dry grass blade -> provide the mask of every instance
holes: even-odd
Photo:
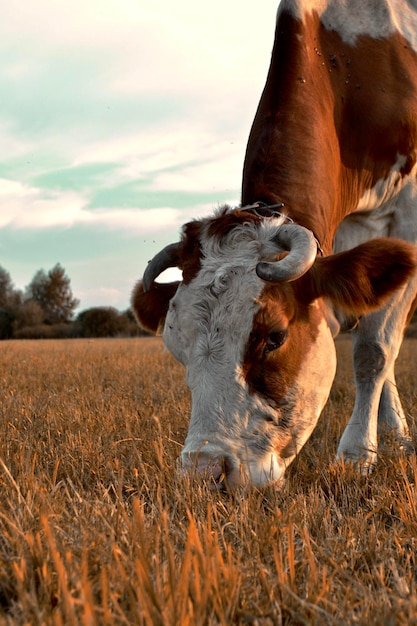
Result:
[[[6,475],[17,495],[19,505],[22,504],[25,508],[26,512],[32,517],[32,512],[27,504],[25,499],[22,494],[21,490],[19,486],[14,479],[10,471],[0,456],[0,465],[3,469]]]
[[[329,402],[314,434],[289,470],[281,492],[270,489],[221,494],[177,474],[177,457],[187,429],[190,401],[182,368],[165,353],[159,339],[96,341],[3,342],[0,362],[4,396],[0,412],[0,623],[9,626],[75,624],[95,625],[184,626],[258,625],[275,626],[352,624],[368,626],[417,624],[417,457],[391,449],[385,452],[372,476],[360,476],[352,467],[333,464],[336,446],[353,404],[349,339],[343,336],[338,342],[339,368]],[[398,364],[398,382],[415,443],[417,429],[412,417],[417,411],[416,381],[417,339],[405,341]]]
[[[65,622],[73,626],[77,626],[77,622],[76,613],[74,605],[74,600],[71,593],[65,565],[57,548],[54,536],[46,517],[42,517],[41,522],[44,529],[52,560],[53,561],[58,578],[59,586],[59,592],[63,599],[63,603]]]

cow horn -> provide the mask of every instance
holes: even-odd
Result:
[[[259,277],[264,280],[276,282],[291,281],[295,280],[308,271],[314,262],[317,254],[317,242],[312,232],[304,227],[294,224],[282,226],[273,240],[280,248],[288,251],[288,255],[279,261],[271,262],[261,262],[257,264],[256,271]]]
[[[151,260],[149,262],[145,270],[142,281],[143,289],[145,293],[150,290],[151,287],[156,278],[166,269],[172,267],[179,267],[180,263],[180,252],[182,244],[179,242],[170,244],[163,249]]]

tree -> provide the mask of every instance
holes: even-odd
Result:
[[[0,340],[9,339],[13,336],[13,323],[15,318],[13,313],[10,310],[1,308],[0,311]]]
[[[26,288],[26,300],[29,301],[30,300],[36,302],[41,308],[44,314],[47,306],[47,290],[48,278],[46,272],[42,269],[37,271],[33,278],[31,282]]]
[[[21,302],[21,293],[15,289],[11,278],[9,272],[0,266],[0,308],[10,310],[14,310]]]
[[[44,319],[44,312],[41,306],[34,299],[29,299],[22,302],[16,311],[16,318],[14,322],[14,327],[15,331],[21,329],[21,328],[37,326],[43,323]]]
[[[27,299],[31,299],[39,304],[44,313],[44,321],[49,324],[54,324],[62,322],[69,322],[73,317],[75,308],[79,305],[79,301],[73,297],[70,285],[70,280],[66,274],[64,268],[58,263],[47,273],[42,269],[37,272],[28,286],[26,291]]]
[[[16,318],[18,314],[18,310],[22,302],[22,295],[20,291],[16,290],[11,279],[9,272],[0,266],[0,339],[8,339],[13,336],[14,324]]]
[[[10,275],[4,268],[0,266],[0,307],[7,307],[9,303],[14,290],[12,281]]]

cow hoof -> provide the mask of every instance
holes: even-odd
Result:
[[[377,455],[376,452],[365,451],[367,453],[350,450],[338,450],[337,457],[337,461],[344,465],[353,465],[361,475],[365,476],[372,472],[375,467],[377,459]]]
[[[407,456],[413,455],[416,451],[415,446],[411,438],[398,435],[394,433],[388,435],[384,435],[381,440],[380,446],[379,446],[383,454],[391,455],[399,452]]]

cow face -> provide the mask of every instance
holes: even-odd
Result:
[[[182,453],[183,467],[211,480],[214,486],[235,485],[247,481],[259,487],[271,482],[279,484],[286,468],[309,437],[328,398],[335,372],[336,362],[333,338],[337,325],[329,301],[354,314],[362,314],[379,305],[395,288],[386,278],[386,272],[404,277],[401,265],[407,266],[405,251],[393,250],[392,239],[388,247],[371,242],[354,251],[316,260],[317,247],[313,237],[301,239],[303,262],[296,255],[282,219],[260,220],[235,212],[233,221],[228,214],[193,224],[185,228],[183,241],[175,249],[175,260],[183,269],[183,282],[162,287],[147,278],[134,292],[133,305],[139,321],[154,330],[162,323],[164,344],[186,368],[187,383],[192,393],[192,410],[188,433]],[[284,267],[295,263],[296,273],[289,274]],[[157,274],[162,270],[160,257],[152,273]]]
[[[335,348],[323,306],[317,303],[299,306],[290,288],[269,287],[257,276],[255,270],[256,260],[246,258],[246,265],[235,264],[229,268],[219,267],[204,279],[200,274],[188,285],[180,285],[170,304],[163,331],[164,344],[186,368],[188,385],[192,394],[192,408],[190,424],[182,455],[183,466],[219,480],[224,475],[232,485],[247,479],[257,485],[279,480],[313,429],[329,394],[335,371]]]

